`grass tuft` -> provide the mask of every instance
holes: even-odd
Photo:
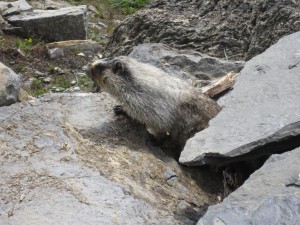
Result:
[[[114,7],[116,8],[120,8],[123,12],[123,13],[130,14],[134,13],[136,10],[141,8],[145,6],[149,1],[147,0],[109,0],[110,4]]]

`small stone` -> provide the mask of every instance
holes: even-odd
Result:
[[[39,77],[44,77],[46,74],[37,70],[33,73]]]
[[[70,149],[70,144],[67,142],[63,142],[65,143],[61,144],[61,150],[65,150],[66,151]]]
[[[26,197],[24,196],[26,195],[22,194],[20,195],[20,199],[19,199],[21,203],[24,199]]]
[[[97,8],[91,5],[89,5],[88,8],[88,10],[97,14],[99,14],[99,11],[96,9]]]
[[[78,81],[75,80],[71,81],[71,85],[75,85],[77,82]]]
[[[103,28],[106,28],[109,27],[105,24],[101,22],[98,22],[97,25]]]
[[[33,97],[29,95],[30,94],[23,89],[21,87],[18,93],[18,101],[22,102],[27,101],[31,99],[30,97]]]
[[[73,88],[73,92],[74,91],[77,92],[75,91],[80,91],[80,87],[77,86]]]
[[[77,56],[83,56],[84,58],[85,54],[81,52],[82,53],[78,53]]]
[[[89,67],[90,66],[86,65],[82,67],[83,72],[84,71],[88,71],[89,69]],[[83,73],[77,73],[78,75]]]
[[[59,74],[63,74],[64,72],[61,68],[57,67],[56,67],[52,70],[55,70],[53,71]]]
[[[51,77],[47,77],[43,79],[43,82],[48,83],[52,82],[53,79]]]
[[[48,55],[50,59],[53,59],[64,56],[64,50],[61,48],[52,48],[54,49],[49,49],[48,51]]]
[[[176,180],[177,175],[176,174],[173,170],[168,168],[165,172],[164,174],[164,178],[167,180],[175,178]]]
[[[25,53],[20,49],[17,49],[18,54],[22,57],[26,57]]]
[[[25,91],[30,92],[32,85],[35,79],[36,78],[31,77],[30,78],[24,81],[22,85],[22,87]]]

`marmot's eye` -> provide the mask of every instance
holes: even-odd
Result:
[[[113,73],[119,73],[123,71],[124,69],[124,64],[123,66],[122,62],[118,61],[115,61],[113,64],[112,69]]]

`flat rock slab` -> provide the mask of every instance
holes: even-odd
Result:
[[[220,164],[225,164],[231,161],[240,159],[244,157],[250,158],[286,150],[300,146],[300,54],[300,32],[298,32],[283,38],[270,48],[260,55],[247,62],[231,92],[222,98],[218,102],[223,108],[221,112],[213,119],[211,120],[208,128],[198,133],[188,141],[180,157],[180,162],[187,165]]]
[[[148,63],[160,68],[171,75],[182,78],[188,80],[192,82],[194,86],[201,87],[210,84],[214,80],[223,76],[232,71],[237,72],[241,70],[244,65],[244,61],[228,61],[208,56],[192,50],[180,50],[172,48],[167,45],[159,43],[146,43],[138,46],[133,49],[129,56],[134,58],[141,62]]]
[[[0,107],[0,224],[28,225],[37,224],[73,224],[77,225],[114,224],[183,224],[195,224],[204,213],[208,204],[216,203],[220,185],[219,179],[207,170],[201,170],[194,168],[185,170],[172,158],[168,156],[160,149],[146,142],[146,129],[133,121],[120,117],[115,117],[112,108],[116,103],[113,99],[106,94],[47,94],[40,98],[27,102]]]
[[[260,169],[250,176],[250,178],[237,190],[231,194],[220,204],[210,207],[204,217],[201,218],[197,225],[262,225],[299,224],[300,218],[300,187],[298,183],[300,178],[300,147],[290,152],[287,152],[281,155],[272,155]]]
[[[72,40],[82,40],[87,38],[87,7],[84,5],[80,6],[76,6],[63,8],[56,10],[34,10],[31,12],[24,12],[18,15],[11,16],[7,18],[7,22],[14,27],[9,30],[4,30],[7,32],[19,35],[26,37],[32,37],[41,38],[44,40],[51,42],[55,41]]]
[[[98,42],[91,40],[71,40],[67,41],[53,42],[46,45],[46,47],[48,50],[48,54],[51,59],[59,57],[63,57],[65,55],[72,53],[83,53],[90,56],[95,55],[95,54],[100,52],[101,48],[101,46]],[[59,52],[59,54],[55,53]]]

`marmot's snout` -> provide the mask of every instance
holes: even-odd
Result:
[[[99,60],[94,62],[89,65],[89,74],[88,72],[89,77],[93,80],[95,79],[95,76],[101,76],[101,75],[104,70],[106,66],[105,61]]]

